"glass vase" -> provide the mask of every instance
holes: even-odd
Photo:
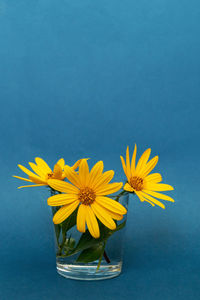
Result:
[[[118,276],[122,271],[124,235],[127,215],[124,215],[123,219],[116,221],[116,229],[112,231],[99,222],[100,234],[100,238],[96,239],[91,236],[88,230],[84,233],[79,232],[76,227],[76,220],[77,210],[62,223],[57,225],[54,224],[56,257],[56,262],[57,272],[61,275],[67,278],[79,280],[100,280],[112,278]],[[120,203],[125,207],[128,208],[128,201],[129,193],[123,192],[116,196],[112,196],[112,198]],[[60,207],[54,207],[52,210],[53,216]]]

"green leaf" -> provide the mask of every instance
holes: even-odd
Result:
[[[75,249],[75,252],[79,252],[81,250],[86,249],[93,246],[100,243],[98,242],[101,242],[101,238],[96,239],[92,237],[89,231],[87,229],[86,232],[82,234],[80,239]]]
[[[62,235],[64,236],[68,230],[72,228],[76,223],[76,218],[78,209],[77,209],[64,221],[63,221],[61,225],[62,229]]]
[[[58,251],[57,256],[61,256],[62,255],[63,247],[65,246],[66,238],[66,232],[73,227],[76,223],[76,219],[78,208],[67,218],[67,219],[60,224],[59,223],[60,229],[61,231],[62,229],[62,242],[63,243],[59,244],[59,237],[57,238],[58,246]],[[55,231],[57,230],[55,226]],[[56,209],[58,210],[60,207]],[[59,234],[60,236],[60,231]]]
[[[120,230],[125,226],[126,222],[126,219],[124,222],[117,226],[115,230],[111,230],[109,229],[101,223],[99,224],[101,235],[100,233],[100,238],[96,239],[92,237],[88,230],[87,229],[85,233],[83,233],[77,245],[73,251],[69,252],[67,256],[68,256],[72,255],[89,248],[93,247],[97,247],[109,238],[111,235]]]
[[[67,254],[74,249],[75,243],[76,243],[75,240],[76,239],[74,239],[70,237],[71,238],[66,239],[65,243],[64,244],[63,249],[65,253],[66,254]]]
[[[56,224],[58,225],[54,224],[55,233],[57,241],[57,243],[59,243],[59,239],[61,228],[60,224]]]
[[[83,250],[79,256],[76,261],[79,262],[83,263],[87,263],[92,262],[100,258],[102,254],[103,250],[104,252],[104,247],[103,243],[101,243],[96,246],[91,247],[84,250]]]
[[[69,239],[66,239],[66,243],[65,243],[67,247],[71,248],[72,250],[74,248],[76,241],[75,243],[75,239],[70,237]]]

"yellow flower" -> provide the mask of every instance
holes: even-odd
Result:
[[[30,177],[28,179],[17,176],[12,176],[14,177],[25,181],[34,183],[34,185],[29,185],[17,187],[19,188],[28,187],[39,186],[43,186],[48,185],[48,179],[52,178],[60,180],[64,180],[66,176],[65,175],[64,171],[63,171],[65,163],[64,159],[62,157],[54,166],[53,172],[47,164],[42,158],[36,157],[35,159],[35,163],[29,163],[30,166],[35,173],[34,173],[28,169],[23,166],[19,164],[18,167]],[[72,167],[74,171],[79,165],[81,161],[82,160],[78,160]]]
[[[103,162],[101,161],[97,162],[89,172],[88,164],[86,159],[83,159],[79,167],[79,172],[78,174],[68,166],[64,166],[64,170],[66,177],[71,183],[69,183],[53,179],[48,180],[48,183],[53,189],[65,193],[52,196],[48,200],[48,205],[53,206],[62,206],[56,213],[53,218],[53,223],[58,224],[62,222],[72,214],[78,206],[77,219],[77,230],[84,233],[86,229],[86,224],[91,235],[95,238],[99,238],[100,234],[99,226],[96,217],[107,227],[113,231],[116,227],[114,220],[121,220],[127,212],[126,208],[116,201],[105,196],[116,192],[122,187],[123,183],[109,183],[114,175],[114,171],[111,170],[103,173]]]
[[[140,158],[136,166],[136,158],[137,146],[135,146],[131,162],[130,164],[129,151],[129,147],[127,147],[126,154],[126,164],[124,158],[120,156],[123,168],[128,181],[124,186],[124,190],[130,192],[134,192],[139,198],[142,202],[145,201],[149,202],[153,206],[157,205],[163,208],[165,208],[164,204],[154,198],[156,198],[173,202],[175,201],[169,196],[157,192],[173,190],[173,188],[171,185],[160,183],[162,181],[162,177],[160,173],[155,173],[147,175],[152,171],[156,165],[158,161],[158,156],[156,156],[148,162],[151,151],[150,148],[145,151]]]

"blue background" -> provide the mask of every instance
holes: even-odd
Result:
[[[196,0],[139,0],[104,0],[98,1],[84,0],[33,0],[0,0],[0,111],[1,129],[0,133],[1,193],[0,226],[0,299],[51,299],[137,299],[200,299],[200,256],[199,143],[200,49],[200,2]],[[43,157],[51,166],[62,156],[70,164],[81,157],[90,157],[92,164],[100,159],[104,160],[105,168],[116,170],[116,180],[123,180],[123,176],[119,155],[124,154],[127,144],[133,148],[135,141],[138,145],[140,154],[148,147],[152,147],[152,155],[159,154],[160,160],[156,170],[162,173],[165,182],[174,185],[175,191],[169,193],[177,200],[174,204],[166,202],[166,211],[141,202],[135,197],[130,200],[125,248],[124,267],[122,275],[115,279],[99,282],[78,282],[65,279],[56,274],[52,224],[46,201],[47,194],[44,188],[16,190],[21,183],[10,175],[23,175],[17,167],[18,163],[26,165],[37,156]]]

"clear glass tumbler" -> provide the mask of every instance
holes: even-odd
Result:
[[[57,272],[61,275],[67,278],[79,280],[101,280],[115,277],[119,275],[122,269],[124,236],[127,214],[120,221],[116,221],[116,229],[112,231],[99,222],[100,231],[101,233],[100,238],[96,239],[91,236],[88,230],[83,234],[76,229],[76,210],[66,221],[61,224],[54,225],[55,233],[56,262]],[[128,200],[129,194],[123,192],[118,196],[114,196],[112,197],[128,209]],[[53,214],[60,208],[55,206],[52,210]]]

